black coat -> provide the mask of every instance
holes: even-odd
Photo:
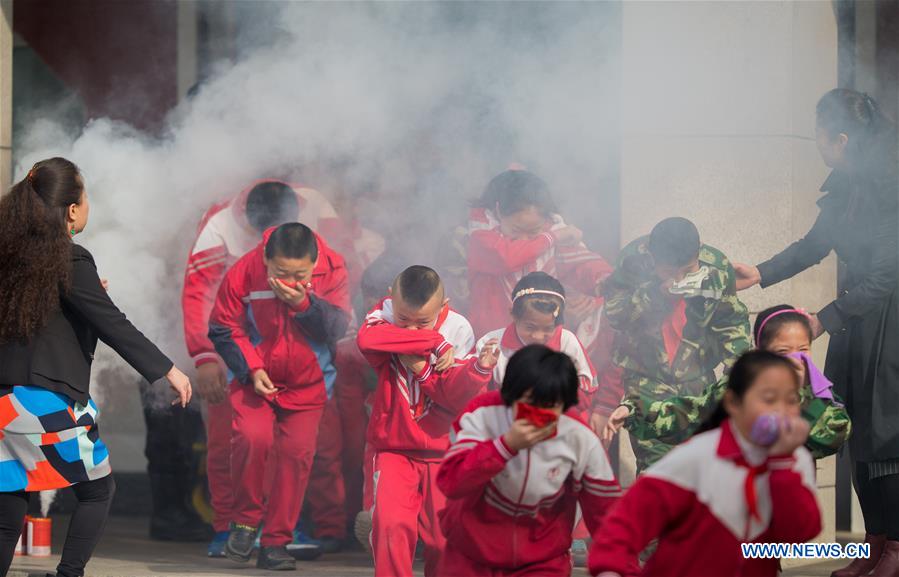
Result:
[[[165,376],[174,365],[162,352],[128,321],[124,314],[117,308],[103,288],[92,255],[80,245],[72,245],[72,287],[61,299],[61,307],[28,343],[8,343],[0,346],[0,389],[15,385],[35,385],[64,394],[84,405],[88,401],[91,365],[98,339],[109,345],[145,378],[153,382]]]
[[[791,277],[819,262],[834,249],[839,259],[838,298],[821,310],[817,316],[830,336],[825,369],[826,376],[835,383],[836,390],[846,401],[853,425],[850,446],[854,460],[869,462],[899,458],[899,248],[899,227],[897,223],[897,186],[895,177],[864,177],[833,171],[820,190],[827,193],[817,202],[821,213],[806,236],[758,267],[761,274],[761,286],[766,287]]]

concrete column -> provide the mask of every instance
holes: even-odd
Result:
[[[12,60],[13,56],[13,0],[0,0],[0,195],[4,194],[11,184],[12,156],[12,108],[13,80],[12,76],[13,68]]]
[[[807,232],[818,212],[815,202],[828,171],[818,156],[814,141],[814,112],[817,99],[837,83],[837,30],[830,2],[624,2],[622,54],[622,244],[648,232],[657,221],[669,216],[683,216],[696,222],[704,241],[724,251],[734,261],[756,263],[768,258]],[[765,291],[755,288],[740,295],[753,312],[775,304],[788,303],[815,311],[835,296],[836,265],[832,256],[823,264]],[[819,463],[819,483],[826,524],[822,539],[834,540],[834,462],[829,458]],[[816,361],[823,364],[824,341],[815,345]]]
[[[198,24],[197,4],[196,0],[180,0],[177,5],[177,86],[178,100],[182,99],[197,81],[198,71],[198,45],[197,40],[198,32],[197,28]]]

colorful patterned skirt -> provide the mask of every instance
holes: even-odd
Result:
[[[76,483],[102,478],[111,473],[108,450],[100,438],[96,421],[99,411],[92,399],[85,407],[66,396],[40,387],[30,386],[13,386],[12,391],[0,397],[0,492],[37,491],[64,488]]]

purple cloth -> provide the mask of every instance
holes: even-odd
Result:
[[[829,400],[835,403],[832,391],[833,383],[826,378],[820,370],[816,367],[807,353],[801,352],[795,352],[786,356],[804,362],[811,390],[815,397]]]

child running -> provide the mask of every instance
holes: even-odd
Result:
[[[815,537],[821,531],[821,517],[815,494],[815,466],[809,451],[803,447],[810,428],[800,414],[800,377],[791,359],[766,351],[750,351],[739,358],[731,370],[724,398],[694,438],[674,449],[643,473],[607,516],[591,550],[590,571],[593,576],[612,577],[643,575],[657,577],[692,577],[697,575],[775,577],[780,569],[778,558],[744,558],[740,543],[802,543]],[[649,542],[658,537],[658,548],[642,569],[638,557]]]
[[[441,514],[441,524],[448,540],[439,573],[442,577],[498,577],[526,575],[570,576],[572,567],[569,551],[578,503],[590,531],[596,533],[604,514],[621,492],[599,439],[572,409],[578,400],[579,376],[571,357],[541,345],[529,345],[517,351],[507,363],[501,391],[488,392],[473,400],[453,426],[452,445],[440,469],[436,483],[447,496],[447,507]]]

